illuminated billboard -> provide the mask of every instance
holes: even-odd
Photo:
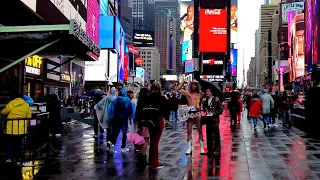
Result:
[[[192,59],[193,49],[193,42],[194,22],[194,2],[192,1],[183,1],[181,2],[180,3],[180,23],[181,37],[180,41],[182,46],[181,45],[182,58],[182,62]]]
[[[115,17],[113,16],[100,16],[100,20],[99,27],[100,27],[99,32],[99,45],[101,49],[114,49],[114,31]]]
[[[184,62],[188,60],[192,59],[192,53],[193,45],[192,40],[190,40],[182,42],[182,62]]]
[[[231,37],[230,42],[233,43],[238,43],[238,9],[237,11],[238,0],[231,0],[230,17],[230,39]]]
[[[281,10],[282,8],[282,24],[290,24],[289,19],[288,13],[292,11],[293,11],[294,15],[294,16],[303,12],[304,10],[304,2],[295,2],[293,3],[287,3],[280,5],[282,6]]]
[[[237,75],[237,71],[238,55],[238,50],[236,49],[230,49],[230,56],[231,72],[231,76],[236,77]]]
[[[153,47],[154,45],[154,31],[137,30],[134,30],[133,43],[134,46],[137,47]]]
[[[225,53],[227,50],[227,10],[225,9],[215,9],[209,8],[207,9],[200,9],[199,22],[199,48],[200,52],[218,52]]]

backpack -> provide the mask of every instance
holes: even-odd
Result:
[[[142,116],[141,125],[144,127],[153,128],[157,126],[160,115],[160,111],[157,106],[156,104],[160,102],[158,102],[152,98],[148,97],[148,102],[142,110]]]

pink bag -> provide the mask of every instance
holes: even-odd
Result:
[[[138,133],[134,132],[129,132],[128,134],[127,132],[127,137],[128,141],[138,145],[141,145],[145,143],[144,137],[139,135]]]

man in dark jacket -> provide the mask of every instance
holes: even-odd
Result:
[[[207,145],[208,155],[212,155],[217,154],[220,152],[220,129],[219,131],[220,116],[222,113],[222,105],[218,97],[214,97],[211,90],[207,88],[206,93],[206,98],[202,99],[202,109],[206,111],[206,116],[202,117],[202,120],[205,121],[206,127]]]
[[[272,97],[274,101],[274,106],[271,110],[271,120],[272,126],[277,127],[278,127],[278,126],[275,121],[277,115],[279,111],[281,101],[279,95],[278,96],[278,91],[274,92],[272,92]]]
[[[175,122],[179,121],[178,120],[178,112],[177,114],[178,108],[179,100],[177,99],[176,94],[172,94],[172,96],[168,99],[168,103],[170,107],[170,112],[172,116],[171,116],[172,118],[171,119]]]

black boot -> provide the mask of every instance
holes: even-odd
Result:
[[[140,154],[138,158],[137,165],[139,167],[144,167],[148,165],[147,159],[147,155],[143,154]]]

